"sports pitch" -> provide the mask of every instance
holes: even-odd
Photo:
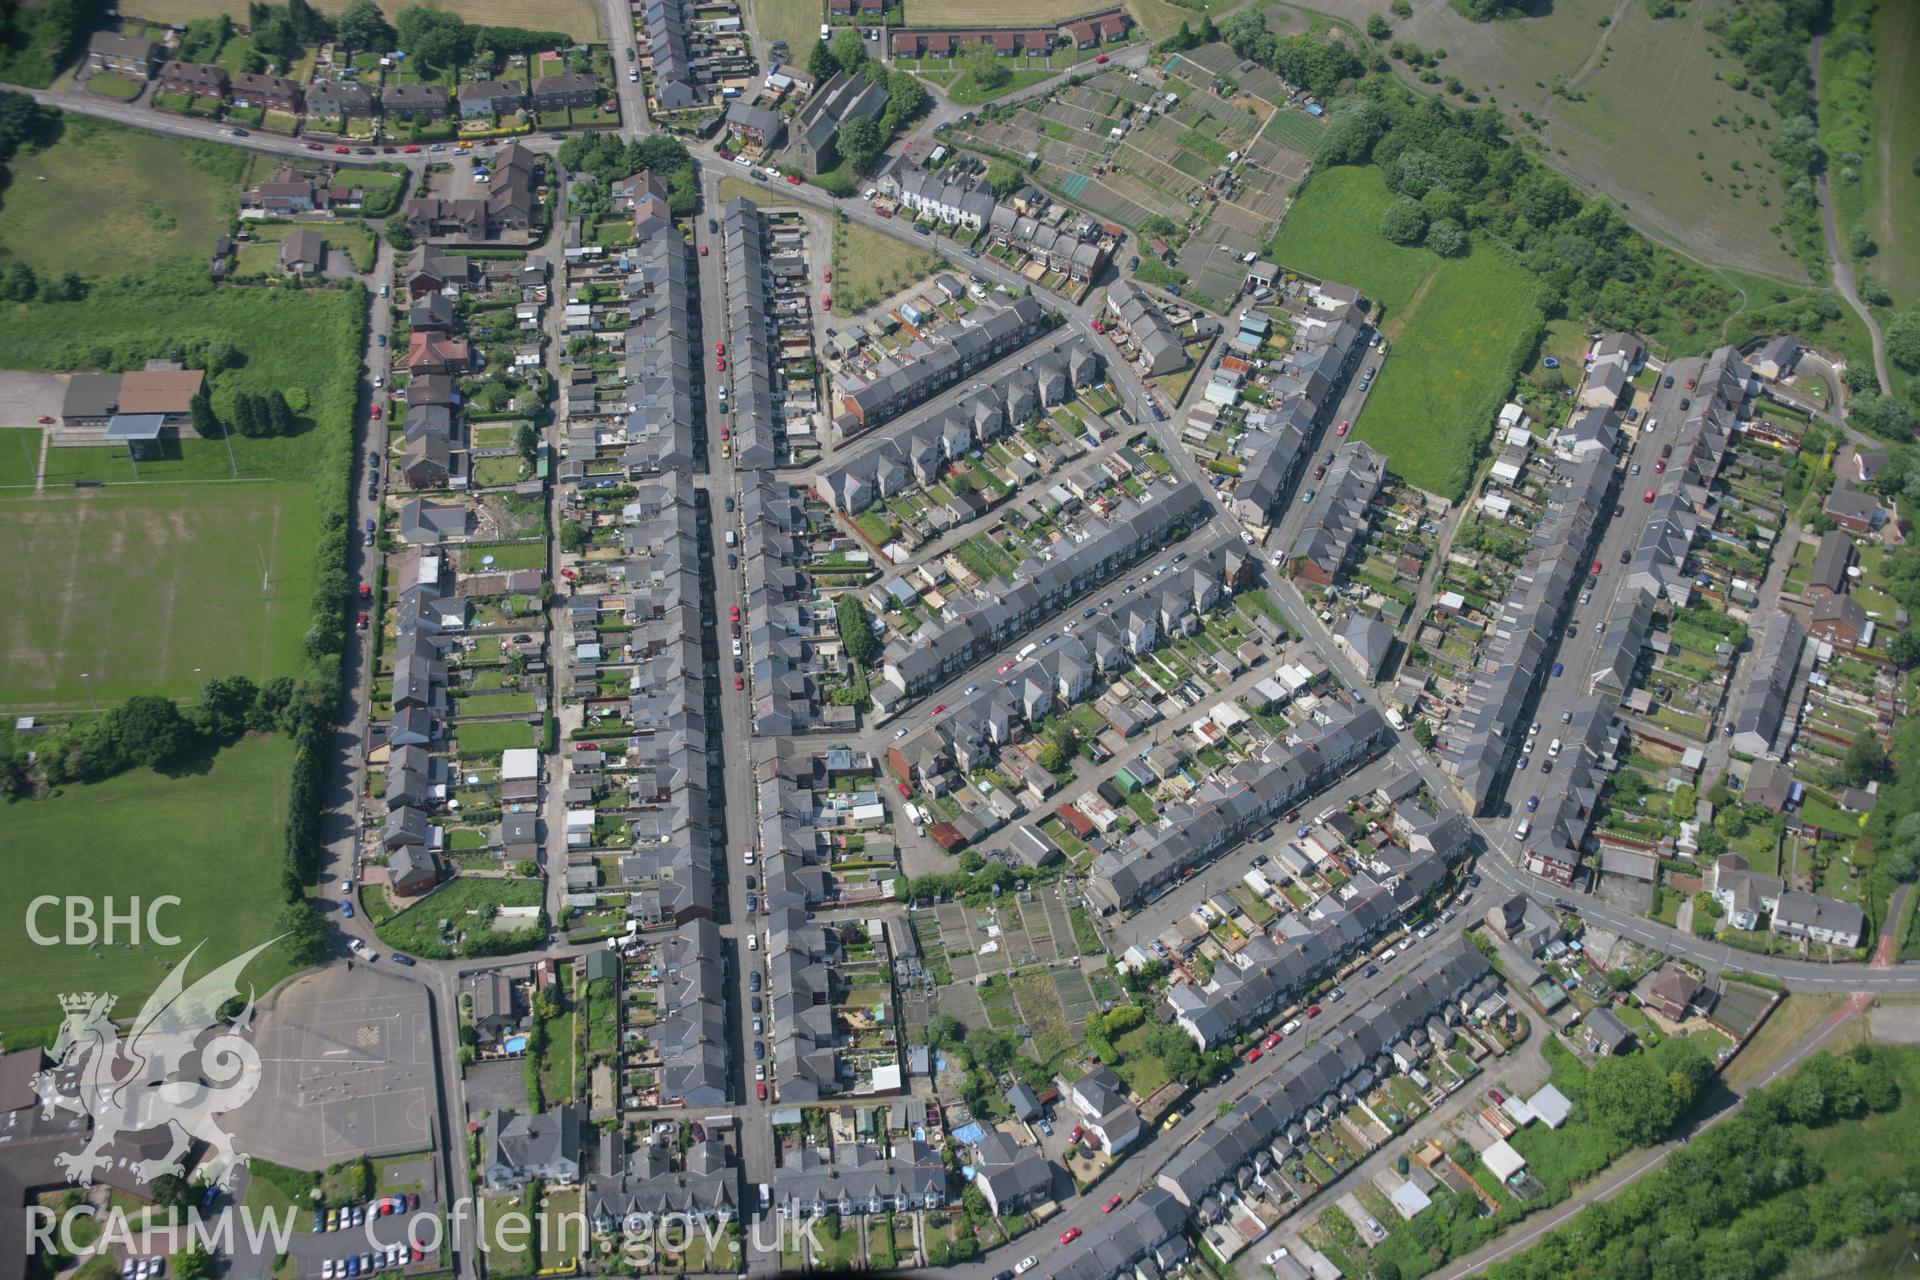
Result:
[[[70,785],[51,797],[7,807],[2,844],[10,855],[0,901],[0,971],[15,979],[0,988],[0,1031],[52,1027],[61,1020],[57,996],[68,992],[105,991],[117,996],[116,1017],[131,1017],[164,975],[205,939],[188,980],[270,937],[282,903],[280,880],[282,826],[294,748],[288,739],[246,738],[178,777],[139,768],[92,786]],[[88,897],[99,920],[109,894],[117,911],[169,894],[181,899],[178,907],[162,908],[156,922],[179,946],[148,944],[142,923],[142,945],[37,945],[26,932],[28,904],[41,895]],[[278,947],[255,962],[246,975],[262,993],[288,970]],[[62,909],[43,909],[35,924],[44,937],[64,934]]]
[[[260,680],[298,673],[301,641],[309,623],[319,519],[315,495],[309,485],[281,482],[126,486],[24,495],[0,501],[0,597],[12,602],[0,622],[0,707],[24,710],[77,710],[144,692],[189,698],[212,676],[238,674]]]

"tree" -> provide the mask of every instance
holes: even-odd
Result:
[[[1386,40],[1392,35],[1391,27],[1385,15],[1378,13],[1370,14],[1366,22],[1366,30],[1369,37],[1375,40]]]
[[[246,729],[259,699],[259,689],[251,679],[240,675],[213,678],[204,684],[198,701],[197,714],[202,732],[217,739],[230,739]]]
[[[837,627],[844,650],[851,659],[862,667],[869,667],[879,655],[879,646],[864,608],[853,593],[847,592],[837,597],[835,607]]]
[[[887,76],[888,105],[885,113],[890,131],[916,117],[926,106],[929,100],[928,92],[917,76],[907,71],[894,71]]]
[[[1920,635],[1910,628],[1896,634],[1888,644],[1887,653],[1890,660],[1901,669],[1910,669],[1920,664]]]
[[[1855,224],[1848,231],[1848,245],[1850,254],[1856,258],[1872,256],[1877,250],[1877,245],[1868,229],[1864,225]]]
[[[855,119],[842,125],[838,133],[837,146],[841,155],[855,170],[864,172],[878,156],[885,144],[886,138],[877,119]]]
[[[284,436],[292,434],[295,426],[292,413],[285,396],[279,388],[275,388],[268,393],[268,415],[272,432],[275,436]]]
[[[398,45],[412,58],[430,68],[447,69],[466,61],[472,46],[471,32],[457,14],[413,5],[399,11],[395,22]]]
[[[1378,228],[1381,235],[1393,243],[1407,245],[1419,243],[1426,231],[1426,216],[1417,200],[1403,196],[1388,207],[1382,214]]]
[[[1026,174],[1009,162],[996,160],[989,163],[986,173],[986,181],[996,195],[1004,197],[1020,187],[1026,180]]]
[[[204,384],[190,400],[189,409],[191,424],[195,433],[204,439],[218,438],[226,434],[213,411]]]
[[[1430,223],[1426,235],[1426,245],[1442,257],[1454,257],[1464,253],[1468,246],[1468,237],[1464,227],[1460,223],[1449,218],[1440,218]]]
[[[934,1014],[927,1022],[924,1033],[928,1045],[933,1048],[938,1048],[961,1043],[966,1035],[966,1027],[952,1016],[947,1014]]]
[[[125,764],[157,767],[173,759],[194,740],[193,729],[172,700],[155,695],[134,695],[104,718],[99,731]]]
[[[1886,755],[1878,737],[1871,732],[1862,732],[1852,740],[1844,756],[1842,771],[1848,782],[1855,787],[1863,786],[1881,776],[1886,769]]]
[[[1914,434],[1916,420],[1914,409],[1902,400],[1872,392],[1854,395],[1847,408],[1847,423],[1860,430],[1889,439],[1906,440]]]
[[[193,1202],[193,1193],[189,1181],[178,1174],[162,1173],[153,1179],[149,1186],[149,1197],[156,1206],[168,1209],[187,1209]]]
[[[516,449],[524,461],[531,465],[537,457],[539,439],[536,429],[529,422],[522,422],[516,427],[514,437]]]
[[[1711,1075],[1711,1067],[1702,1053],[1685,1040],[1671,1040],[1650,1050],[1600,1059],[1589,1076],[1587,1104],[1596,1118],[1633,1145],[1646,1146],[1664,1140],[1687,1111]]]
[[[560,541],[563,549],[570,554],[578,554],[584,550],[588,544],[591,536],[588,528],[577,522],[569,521],[562,524],[560,532]]]
[[[825,40],[815,40],[806,60],[806,71],[815,81],[823,81],[831,77],[838,68],[831,50]]]
[[[276,933],[284,934],[289,956],[297,967],[308,967],[324,963],[327,951],[327,923],[313,900],[304,898],[284,906],[276,921]]]
[[[1920,372],[1920,310],[1908,310],[1895,315],[1886,326],[1884,337],[1888,357],[1901,368],[1910,372]]]
[[[353,0],[337,20],[336,31],[340,40],[353,48],[367,50],[390,50],[395,42],[394,32],[375,0]]]
[[[983,92],[989,92],[1005,85],[1011,80],[1011,73],[990,47],[981,46],[961,59],[962,66],[976,89]]]
[[[831,48],[831,53],[835,66],[841,71],[851,75],[859,74],[864,71],[868,58],[864,40],[856,27],[846,27],[835,35]]]

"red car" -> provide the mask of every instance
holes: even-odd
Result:
[[[934,707],[929,715],[936,716],[942,713],[946,710],[946,704],[939,704]]]
[[[324,150],[322,144],[312,142],[305,144],[307,149],[315,151],[320,151]]]
[[[1336,435],[1343,438],[1347,433],[1349,425],[1348,420],[1343,420],[1338,424]]]
[[[883,218],[890,218],[894,216],[892,209],[884,207],[877,207],[875,211]]]
[[[392,154],[396,152],[397,148],[390,145],[382,146],[382,152],[386,154]]]
[[[902,798],[909,798],[912,793],[908,785],[904,783],[896,783],[896,786]]]
[[[831,284],[832,280],[832,271],[830,270],[824,270],[822,274],[822,282]]]
[[[361,630],[366,630],[369,625],[369,614],[365,612],[360,612],[357,616],[357,627]]]
[[[361,583],[359,589],[359,597],[364,600],[371,598],[371,584]]]
[[[1591,575],[1597,576],[1602,573],[1602,563],[1598,558],[1591,563],[1590,570]]]
[[[1307,1012],[1307,1018],[1313,1018],[1319,1016],[1322,1010],[1320,1005],[1316,1005],[1310,1006]]]
[[[738,691],[744,690],[744,679],[740,676],[736,676],[734,686],[737,692]]]
[[[1111,1214],[1122,1202],[1122,1197],[1115,1193],[1103,1206],[1103,1213]]]
[[[831,310],[831,300],[830,295],[822,295],[820,307],[824,310]]]
[[[716,342],[714,345],[715,355],[724,355],[726,350],[725,342]]]
[[[1072,1242],[1082,1234],[1081,1229],[1077,1227],[1073,1227],[1064,1232],[1060,1235],[1059,1240],[1062,1245],[1068,1244]]]
[[[332,149],[334,154],[349,154],[350,152],[349,148],[345,146],[336,146]]]
[[[1109,61],[1108,55],[1104,54],[1097,55],[1095,60],[1096,64],[1104,64]]]
[[[720,430],[720,436],[723,441],[729,440],[730,438],[729,428],[723,424]]]
[[[802,180],[799,176],[792,174],[788,174],[785,179],[789,184],[798,186],[802,184]]]
[[[1080,1142],[1086,1132],[1083,1125],[1075,1125],[1070,1134],[1070,1141],[1076,1144]]]
[[[704,257],[709,255],[709,246],[703,243],[700,247],[700,256]]]
[[[1012,668],[1013,663],[1009,662],[1000,666],[996,671],[996,674],[1004,674]]]
[[[1489,1098],[1497,1105],[1503,1104],[1505,1100],[1504,1096],[1498,1089],[1493,1089],[1488,1092]]]
[[[1666,468],[1666,464],[1664,460],[1658,460],[1655,464],[1655,469],[1656,474],[1663,474]]]
[[[1648,488],[1643,495],[1643,501],[1650,504],[1654,499],[1655,494],[1653,488]]]
[[[767,1085],[763,1082],[757,1083],[757,1096],[759,1100],[765,1100],[767,1097]]]
[[[425,1254],[421,1246],[415,1245],[411,1247],[411,1255],[413,1263],[419,1263],[425,1261]]]
[[[1275,1032],[1268,1035],[1262,1042],[1263,1049],[1271,1049],[1277,1045],[1282,1039],[1280,1033]]]
[[[1686,380],[1685,385],[1686,389],[1690,390],[1695,388],[1696,383],[1695,379],[1690,378]]]
[[[1250,1065],[1258,1061],[1264,1055],[1264,1050],[1260,1046],[1256,1046],[1247,1053],[1244,1058],[1245,1062]]]
[[[417,154],[420,150],[420,146],[409,144],[402,149],[404,153],[411,154]]]
[[[383,406],[375,405],[371,410],[371,418],[376,421],[382,420],[383,415]]]
[[[740,610],[738,605],[730,606],[730,617],[734,620],[740,619]]]

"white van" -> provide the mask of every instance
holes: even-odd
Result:
[[[1557,758],[1561,752],[1562,743],[1560,739],[1556,738],[1549,743],[1548,753],[1551,758]]]
[[[1517,840],[1524,840],[1531,832],[1531,818],[1523,818],[1514,830],[1513,836]]]

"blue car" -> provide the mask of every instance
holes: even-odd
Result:
[[[355,912],[351,902],[343,900],[341,906],[343,917],[350,919],[354,917]]]
[[[1558,661],[1552,666],[1551,674],[1554,678],[1563,675],[1564,664]]]

